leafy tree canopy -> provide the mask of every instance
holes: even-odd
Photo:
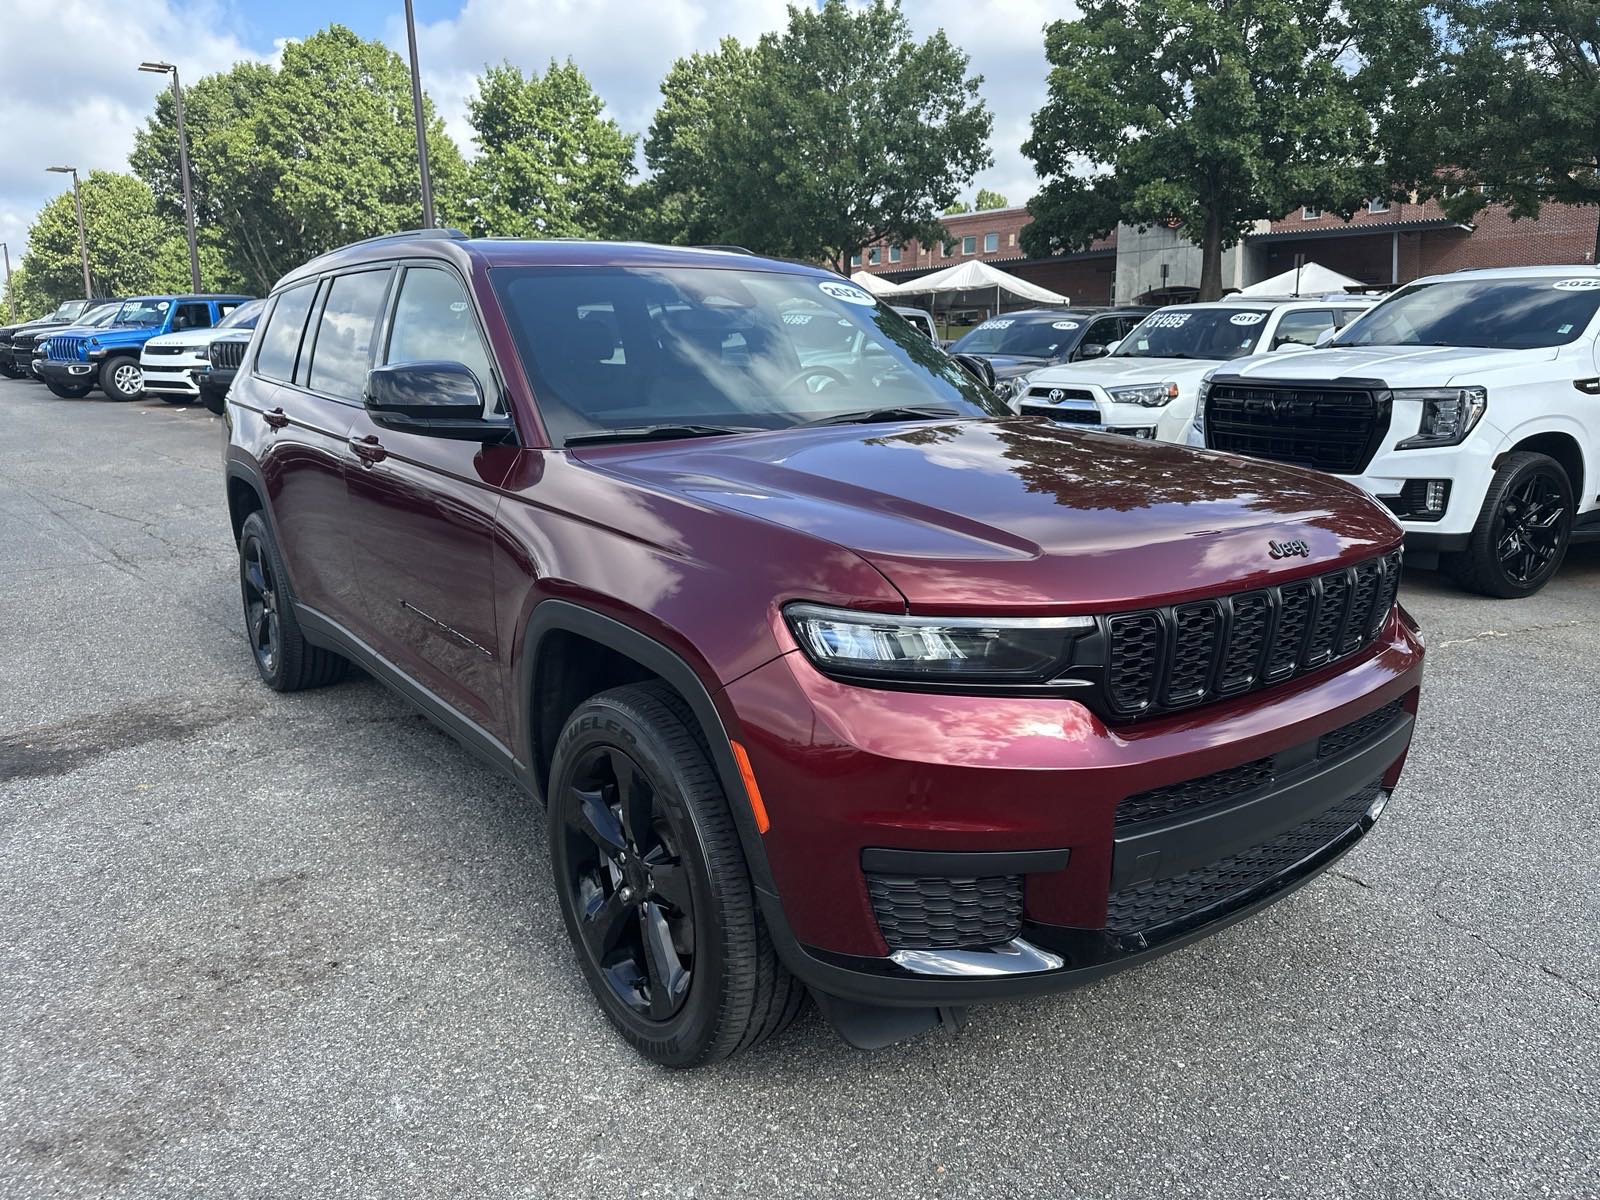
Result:
[[[980,211],[1005,208],[1009,204],[1006,196],[994,190],[983,188],[978,191],[975,202],[976,209]]]
[[[689,218],[681,240],[731,242],[769,253],[830,261],[843,270],[850,254],[873,242],[935,241],[944,233],[939,217],[975,173],[992,161],[986,144],[993,120],[978,94],[979,78],[967,75],[968,59],[940,31],[917,43],[896,0],[880,0],[858,7],[841,0],[826,0],[818,7],[790,7],[786,28],[747,48],[729,38],[715,52],[678,61],[663,85],[663,103],[646,141],[646,156],[657,176],[644,190],[653,199],[658,225],[672,209]]]
[[[570,60],[563,64],[553,60],[544,75],[526,74],[509,63],[487,69],[469,106],[469,116],[481,151],[470,167],[472,228],[475,233],[530,237],[614,235],[622,225],[636,138],[623,133],[614,121],[602,116],[604,105],[584,75]]]
[[[1221,295],[1221,250],[1237,242],[1257,219],[1271,219],[1302,203],[1349,215],[1370,196],[1392,193],[1394,182],[1378,161],[1374,112],[1383,111],[1399,82],[1413,79],[1428,57],[1433,34],[1420,5],[1387,0],[1348,0],[1336,6],[1317,0],[1082,0],[1079,18],[1055,21],[1047,28],[1048,94],[1024,149],[1048,183],[1028,205],[1036,220],[1021,235],[1027,253],[1041,255],[1083,248],[1124,221],[1140,225],[1175,219],[1202,250],[1201,298]]]
[[[944,215],[960,215],[970,213],[972,209],[971,205],[964,201],[958,201],[947,206],[944,210]]]

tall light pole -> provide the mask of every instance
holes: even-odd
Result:
[[[171,75],[177,127],[180,171],[185,213],[187,242],[190,264],[192,290],[197,293],[202,289],[197,248],[194,211],[182,93],[178,69],[174,64],[163,62],[142,62],[138,69],[143,72]]]
[[[9,247],[7,242],[0,242],[0,253],[3,253],[4,260],[6,293],[8,299],[10,319],[15,323],[16,317],[16,304],[15,297],[11,284],[11,270],[9,258]]]
[[[72,176],[78,228],[80,254],[85,300],[93,296],[90,272],[84,217],[77,169],[73,166],[55,166],[47,168],[47,172],[67,174]]]
[[[419,166],[424,228],[432,228],[435,224],[434,209],[426,142],[414,16],[412,0],[405,0],[405,6],[414,118]]]

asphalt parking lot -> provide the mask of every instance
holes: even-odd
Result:
[[[219,466],[222,423],[197,407],[56,400],[39,386],[0,380],[0,1197],[630,1196],[1575,1196],[1600,1194],[1600,614],[1600,546],[1576,550],[1553,586],[1526,602],[1481,601],[1415,572],[1403,595],[1429,636],[1429,680],[1408,774],[1378,828],[1338,869],[1257,918],[1151,965],[1070,995],[975,1011],[966,1031],[865,1056],[846,1047],[812,1014],[768,1048],[687,1075],[648,1067],[610,1033],[572,963],[546,874],[542,814],[372,681],[282,698],[259,685],[245,648]]]

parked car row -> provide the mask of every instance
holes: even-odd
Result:
[[[1153,312],[1102,360],[1045,368],[1029,374],[1013,407],[1053,421],[1220,450],[1334,474],[1376,496],[1404,527],[1409,563],[1441,567],[1468,590],[1505,599],[1533,594],[1552,578],[1573,542],[1600,537],[1600,271],[1588,265],[1476,270],[1425,278],[1399,289],[1380,303],[1353,297],[1267,302],[1242,298]]]
[[[261,302],[247,296],[228,294],[180,294],[67,301],[47,317],[0,329],[0,370],[12,378],[42,380],[57,397],[81,399],[98,387],[110,400],[138,400],[147,392],[175,403],[217,395],[215,386],[201,388],[201,378],[212,370],[207,350],[212,340],[252,329],[262,309]],[[221,412],[220,399],[207,406]]]

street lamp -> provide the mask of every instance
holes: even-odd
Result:
[[[10,319],[15,323],[16,317],[16,304],[15,297],[11,284],[11,270],[9,258],[9,247],[7,242],[0,242],[0,253],[3,253],[4,260],[6,293],[8,298]]]
[[[174,64],[163,62],[142,62],[138,69],[142,72],[171,75],[177,127],[180,171],[185,212],[187,241],[190,264],[192,290],[197,293],[202,289],[197,249],[194,212],[182,93],[178,69]]]
[[[85,227],[77,169],[73,166],[55,166],[46,168],[48,172],[72,175],[79,237],[79,246],[85,299],[91,298],[93,294],[90,272]]]
[[[414,16],[412,0],[405,0],[405,5],[414,118],[419,167],[424,228],[433,228],[435,223],[433,201],[426,143]]]

